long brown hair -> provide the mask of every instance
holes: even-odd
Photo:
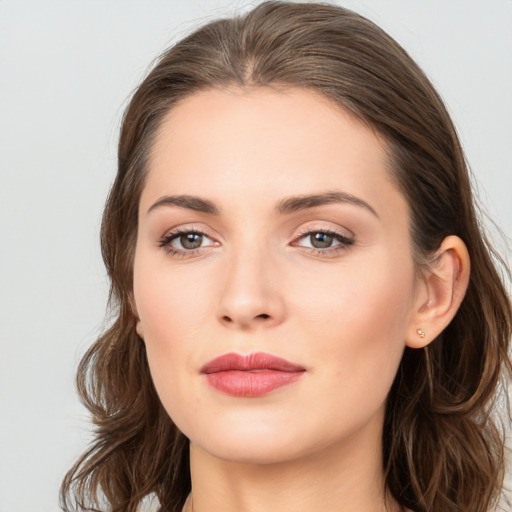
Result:
[[[136,334],[131,302],[133,260],[137,230],[137,211],[152,143],[163,117],[177,102],[198,91],[209,88],[278,86],[309,88],[324,95],[366,123],[387,141],[391,173],[409,205],[415,262],[420,270],[447,235],[457,235],[467,244],[472,266],[469,287],[460,309],[447,329],[424,350],[406,349],[388,399],[383,435],[384,469],[388,491],[400,504],[417,512],[485,512],[496,502],[502,485],[504,469],[504,441],[493,409],[501,378],[512,371],[508,353],[512,327],[512,310],[503,282],[511,276],[487,240],[477,218],[467,167],[455,128],[438,94],[421,70],[394,40],[370,21],[344,8],[324,4],[266,1],[244,15],[208,23],[166,51],[134,94],[123,119],[118,156],[118,172],[105,208],[101,234],[102,253],[111,282],[110,304],[114,322],[86,353],[79,366],[77,378],[79,393],[96,426],[94,443],[66,475],[61,488],[61,503],[64,510],[99,510],[103,501],[112,512],[135,512],[146,497],[157,498],[160,512],[179,512],[190,489],[188,441],[174,425],[158,399],[149,372],[144,345]]]

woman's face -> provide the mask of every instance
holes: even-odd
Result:
[[[261,88],[243,92],[210,90],[194,94],[173,109],[162,124],[151,155],[146,183],[141,197],[134,274],[134,298],[154,383],[166,411],[195,447],[223,459],[252,462],[289,460],[318,452],[365,445],[378,452],[386,397],[393,381],[416,310],[415,279],[409,234],[409,217],[406,202],[390,178],[383,141],[359,121],[311,91],[293,89],[282,92]]]

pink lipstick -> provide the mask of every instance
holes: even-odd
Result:
[[[203,366],[200,371],[205,376],[208,383],[214,389],[233,396],[242,397],[256,397],[264,395],[276,389],[296,381],[305,373],[305,368],[279,357],[266,353],[254,353],[246,355],[241,355],[234,353],[229,353],[214,359]]]

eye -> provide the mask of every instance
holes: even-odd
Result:
[[[176,246],[176,244],[181,245],[180,249],[181,248],[189,250],[194,249],[201,247],[203,240],[204,235],[197,233],[192,232],[190,233],[183,234],[177,237],[172,240],[171,245]]]
[[[309,235],[308,239],[312,247],[319,249],[323,249],[331,247],[336,240],[334,236],[328,234],[323,232],[317,232]]]
[[[294,245],[310,249],[317,253],[332,253],[344,250],[354,243],[354,239],[336,231],[328,230],[311,230],[302,234],[293,244]]]
[[[217,244],[213,240],[204,233],[196,230],[186,230],[176,229],[161,239],[158,245],[164,248],[171,254],[180,254],[184,255],[192,253],[204,247],[206,247]]]

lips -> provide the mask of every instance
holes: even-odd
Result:
[[[200,371],[205,377],[209,385],[218,391],[237,397],[258,397],[269,393],[278,388],[291,384],[301,378],[305,371],[303,367],[279,357],[265,353],[255,353],[244,355],[229,353],[214,359],[203,366]]]

